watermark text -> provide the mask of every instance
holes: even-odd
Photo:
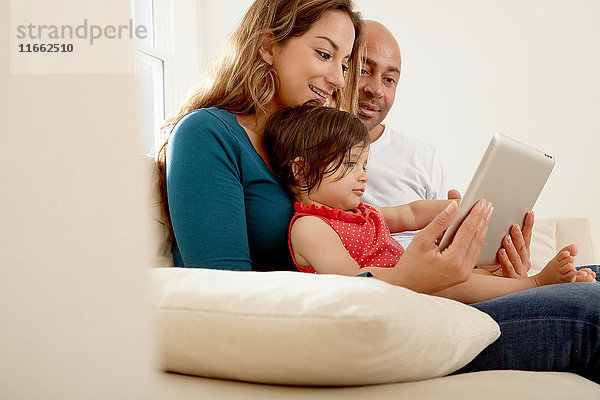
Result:
[[[25,25],[16,25],[16,38],[20,40],[35,40],[44,41],[48,40],[83,39],[89,40],[89,44],[93,45],[95,41],[103,39],[146,39],[148,36],[148,28],[144,25],[140,25],[134,26],[133,20],[129,19],[128,24],[114,25],[106,25],[102,26],[88,23],[88,19],[84,19],[81,25],[41,25],[32,23]]]

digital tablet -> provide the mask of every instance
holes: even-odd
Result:
[[[438,247],[443,250],[451,243],[458,228],[474,205],[482,199],[492,202],[494,209],[490,222],[484,246],[476,265],[489,265],[497,262],[497,253],[500,248],[503,237],[508,234],[512,225],[517,224],[522,227],[525,214],[533,208],[554,166],[555,161],[552,156],[501,134],[495,133],[458,208],[457,216],[445,233]]]

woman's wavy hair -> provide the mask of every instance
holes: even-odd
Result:
[[[358,84],[360,76],[360,64],[365,45],[363,24],[359,13],[353,11],[352,0],[255,0],[247,11],[239,24],[228,40],[221,54],[215,61],[197,91],[191,95],[174,117],[167,120],[161,129],[161,141],[157,155],[157,162],[160,196],[164,216],[172,238],[172,227],[170,221],[166,196],[166,150],[171,130],[180,119],[191,111],[208,107],[219,107],[238,115],[255,114],[264,111],[273,98],[276,91],[276,78],[271,66],[260,56],[259,51],[269,34],[273,35],[272,42],[281,43],[292,37],[300,36],[310,29],[326,12],[338,10],[348,14],[353,24],[355,33],[354,43],[346,74],[344,87],[333,94],[328,104],[340,109],[355,113],[357,108]]]
[[[351,151],[354,147],[359,146],[365,149],[370,145],[370,138],[367,128],[357,116],[341,110],[324,106],[315,106],[308,103],[297,107],[282,109],[272,114],[267,121],[264,133],[264,139],[270,164],[275,176],[294,194],[301,192],[309,193],[314,187],[318,188],[324,177],[328,176],[343,168],[342,164],[350,158]],[[339,176],[343,177],[347,170]]]

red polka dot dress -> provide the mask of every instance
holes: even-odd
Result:
[[[349,211],[314,205],[309,206],[297,201],[294,205],[295,213],[290,224],[290,233],[292,226],[297,219],[304,216],[314,216],[318,217],[328,224],[339,236],[344,246],[353,259],[359,264],[360,268],[369,267],[377,267],[390,268],[396,265],[404,251],[401,245],[392,238],[388,227],[382,215],[374,208],[361,202],[356,209]],[[291,241],[289,239],[289,245],[293,260],[298,270],[303,272],[316,273],[312,267],[304,267],[297,264],[293,254]]]

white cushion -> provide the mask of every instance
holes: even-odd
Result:
[[[214,270],[174,268],[158,268],[150,271],[155,292],[159,341],[162,366],[165,370],[186,374],[275,384],[298,385],[362,385],[425,379],[450,373],[465,365],[499,336],[499,327],[489,316],[473,308],[451,300],[420,294],[370,278],[307,274],[296,272],[238,272]]]

